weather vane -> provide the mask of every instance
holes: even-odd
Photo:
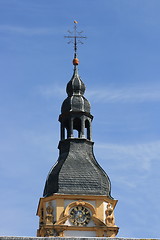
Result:
[[[63,37],[71,39],[68,41],[68,44],[73,43],[74,47],[74,58],[77,58],[77,44],[83,44],[82,39],[86,39],[86,36],[84,36],[80,35],[84,32],[83,31],[79,32],[77,30],[77,23],[78,23],[75,19],[74,24],[74,31],[71,32],[69,29],[68,32],[70,35],[66,36]]]

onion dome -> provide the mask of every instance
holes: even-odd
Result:
[[[73,75],[71,79],[68,83],[66,89],[66,93],[67,91],[68,96],[79,95],[83,95],[85,91],[85,85],[82,81],[78,73],[78,70],[76,66],[75,66]]]
[[[74,66],[74,70],[73,75],[71,79],[68,83],[66,89],[68,96],[64,101],[61,108],[61,113],[69,112],[71,111],[78,112],[80,111],[90,113],[90,104],[87,99],[83,96],[85,91],[85,85],[81,79],[78,73],[78,69],[77,66],[79,62],[80,61],[76,58],[74,58],[73,61]]]

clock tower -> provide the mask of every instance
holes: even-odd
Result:
[[[75,50],[73,62],[74,68],[73,75],[66,88],[67,97],[63,102],[61,108],[61,114],[59,115],[60,129],[60,139],[58,147],[59,151],[59,157],[57,161],[50,170],[46,180],[43,196],[40,200],[38,205],[37,214],[39,217],[39,228],[37,231],[37,237],[116,237],[119,228],[115,224],[114,211],[117,201],[111,197],[111,184],[108,176],[98,163],[93,153],[92,128],[92,123],[93,117],[90,111],[90,103],[84,96],[85,86],[80,77],[78,71],[78,66],[79,62],[77,56],[77,38],[84,38],[79,35],[77,36],[76,22],[75,20],[74,36],[67,36],[74,39],[74,50]]]

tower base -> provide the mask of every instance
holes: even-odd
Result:
[[[40,220],[39,224],[39,228],[37,231],[37,237],[86,237],[114,237],[117,235],[119,228],[115,225],[114,216],[114,209],[116,205],[117,200],[112,199],[107,196],[85,195],[71,195],[59,194],[55,194],[49,197],[41,198],[38,207],[37,214]],[[78,218],[78,214],[83,215]]]

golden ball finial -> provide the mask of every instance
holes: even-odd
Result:
[[[78,65],[79,63],[79,59],[78,58],[74,58],[73,61],[73,65]]]

